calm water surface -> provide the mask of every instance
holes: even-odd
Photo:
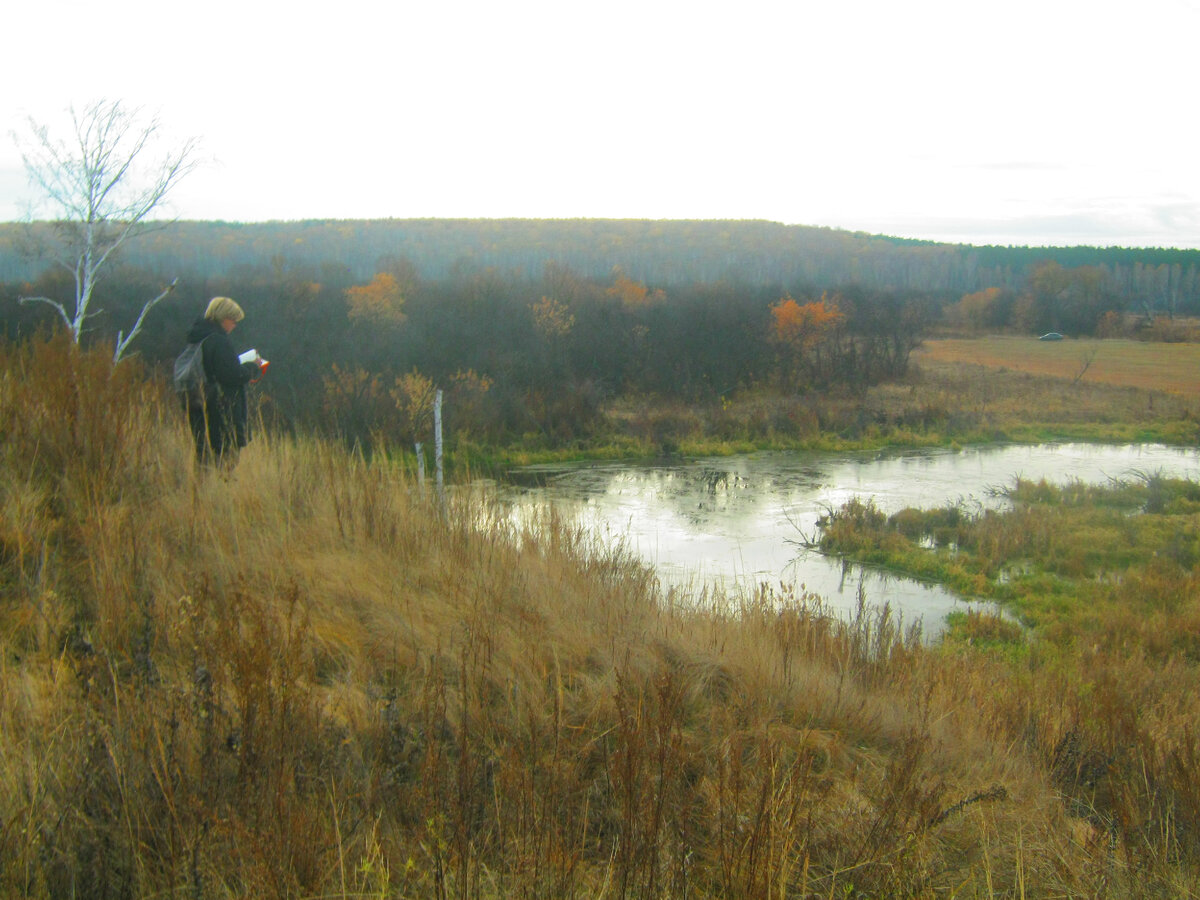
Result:
[[[944,588],[849,565],[799,547],[804,537],[817,537],[817,518],[853,498],[870,499],[888,513],[907,507],[936,507],[951,503],[1000,506],[998,492],[1019,477],[1062,483],[1073,479],[1093,483],[1157,473],[1200,480],[1200,454],[1195,450],[1152,445],[1043,444],[986,446],[968,449],[859,454],[777,452],[643,464],[613,464],[523,468],[513,473],[515,480],[537,482],[533,487],[506,486],[501,492],[518,520],[549,504],[572,516],[604,540],[623,540],[656,569],[664,586],[692,592],[712,584],[727,589],[786,584],[818,594],[834,607],[848,612],[855,607],[860,588],[869,604],[889,603],[908,622],[921,618],[928,633],[938,632],[946,614],[964,602]]]

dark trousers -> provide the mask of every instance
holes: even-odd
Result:
[[[220,462],[227,456],[234,456],[244,441],[240,440],[234,419],[232,404],[225,402],[219,397],[205,404],[185,402],[185,407],[194,441],[197,461],[203,463]]]

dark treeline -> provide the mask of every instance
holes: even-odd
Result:
[[[486,269],[497,269],[519,279],[536,280],[549,260],[590,278],[603,278],[617,265],[639,281],[661,287],[724,281],[754,285],[808,284],[821,289],[851,284],[878,290],[918,290],[964,294],[992,287],[1019,291],[1037,266],[1050,260],[1066,268],[1101,267],[1132,305],[1161,268],[1179,267],[1182,309],[1200,309],[1200,250],[1076,247],[1044,248],[951,245],[805,226],[789,226],[765,221],[546,219],[471,220],[416,219],[277,222],[268,223],[180,222],[146,235],[123,250],[126,263],[166,277],[222,276],[269,261],[279,268],[335,263],[359,281],[374,276],[381,258],[398,257],[410,262],[423,280],[435,281]],[[0,281],[32,280],[41,274],[44,263],[23,253],[26,226],[0,223]]]
[[[823,293],[806,284],[692,283],[663,290],[616,271],[601,280],[551,262],[532,280],[491,269],[458,272],[438,280],[424,280],[408,260],[384,258],[365,282],[337,263],[243,266],[225,275],[183,279],[174,295],[151,314],[136,347],[143,359],[164,370],[179,351],[185,329],[213,295],[235,296],[248,313],[235,334],[236,345],[257,347],[272,364],[261,390],[268,409],[286,422],[313,424],[351,437],[411,441],[427,429],[430,399],[436,386],[448,393],[457,432],[485,440],[536,439],[559,443],[593,434],[610,399],[632,395],[711,400],[750,387],[776,384],[794,393],[836,385],[850,391],[900,375],[938,305],[926,293],[874,290],[853,286]],[[89,340],[102,340],[136,316],[140,303],[161,289],[161,276],[127,263],[111,270],[96,292]],[[18,295],[70,296],[70,278],[53,270],[35,281],[0,285],[0,311],[8,337],[17,339],[52,327],[55,318],[44,305],[18,305]]]
[[[980,248],[934,244],[759,222],[414,220],[261,224],[181,223],[142,235],[105,274],[96,292],[87,340],[110,340],[167,281],[179,277],[179,288],[150,317],[135,347],[145,361],[166,371],[188,325],[213,295],[231,295],[248,310],[236,343],[257,347],[273,364],[259,394],[281,422],[311,424],[359,439],[413,440],[426,430],[432,391],[438,386],[449,394],[458,432],[489,440],[540,438],[559,443],[593,433],[608,399],[633,395],[710,400],[764,385],[791,393],[831,387],[854,390],[905,374],[910,352],[935,321],[966,329],[1057,330],[1075,334],[1116,333],[1137,312],[1142,318],[1195,311],[1199,303],[1198,252],[1169,250]],[[31,232],[0,225],[0,322],[11,339],[52,327],[55,315],[44,305],[17,305],[19,296],[73,297],[71,275],[20,253]]]

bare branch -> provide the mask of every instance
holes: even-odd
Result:
[[[124,336],[119,330],[114,352],[114,363],[119,362],[128,346],[137,336],[140,332],[147,313],[174,290],[178,283],[178,278],[175,278],[160,294],[145,304],[128,336]]]
[[[1072,382],[1072,387],[1079,383],[1083,376],[1089,369],[1097,354],[1097,348],[1093,346],[1080,355],[1080,361],[1081,365]]]
[[[44,303],[49,305],[56,309],[59,313],[67,327],[70,328],[72,324],[71,320],[63,304],[50,298],[40,297],[19,297],[18,302],[23,305],[33,303]]]

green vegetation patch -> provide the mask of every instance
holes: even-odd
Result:
[[[1080,639],[1118,641],[1131,613],[1137,630],[1161,628],[1160,615],[1183,615],[1195,604],[1200,556],[1200,483],[1154,475],[1096,485],[1073,482],[1062,485],[1020,479],[1004,491],[1008,509],[972,508],[962,503],[929,510],[907,509],[887,516],[869,501],[853,500],[822,520],[821,550],[944,583],[964,595],[1002,601],[1041,637],[1068,644]],[[1200,654],[1200,642],[1180,637],[1191,632],[1183,626],[1171,632],[1177,638],[1166,642],[1147,633],[1148,643]],[[969,636],[980,627],[959,616],[951,621],[951,631]]]

